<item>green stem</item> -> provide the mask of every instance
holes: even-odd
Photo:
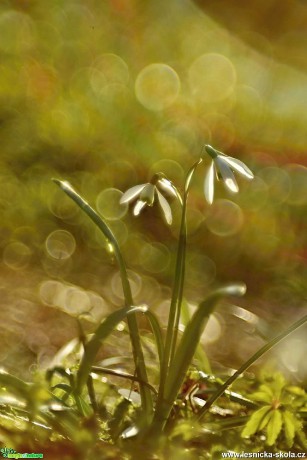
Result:
[[[112,231],[108,226],[96,212],[72,187],[68,182],[55,179],[52,180],[70,197],[95,224],[109,241],[112,245],[119,267],[126,307],[134,305],[125,263],[117,241]],[[140,383],[140,391],[142,403],[142,406],[146,415],[150,418],[153,412],[153,404],[151,392],[147,386],[143,382],[148,383],[148,379],[137,321],[135,313],[127,316],[127,321],[129,329],[132,346],[133,354],[136,370]]]
[[[201,409],[197,415],[197,419],[200,420],[207,413],[210,408],[214,403],[228,388],[231,384],[256,361],[264,354],[268,351],[274,346],[294,331],[304,324],[307,320],[307,315],[306,315],[298,321],[291,325],[288,329],[271,340],[261,348],[238,369],[206,402],[205,406]]]
[[[192,177],[197,167],[202,161],[200,158],[190,169],[187,174],[185,182],[184,197],[183,197],[180,229],[176,263],[174,284],[169,314],[163,359],[162,363],[158,396],[156,411],[155,415],[159,416],[159,412],[163,403],[165,386],[169,370],[170,363],[174,355],[176,347],[181,305],[183,292],[185,269],[186,243],[186,235],[187,231],[186,222],[186,208],[189,189]]]

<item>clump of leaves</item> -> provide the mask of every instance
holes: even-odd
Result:
[[[301,446],[307,448],[307,440],[303,430],[303,424],[302,415],[307,412],[307,395],[303,388],[287,384],[283,375],[278,372],[270,376],[265,376],[257,391],[249,396],[254,401],[261,404],[260,408],[254,411],[244,428],[242,432],[242,437],[248,437],[261,432],[265,434],[266,438],[266,445],[273,446],[279,437],[283,437],[288,448],[292,447],[296,438]]]

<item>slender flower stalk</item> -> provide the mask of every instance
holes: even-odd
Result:
[[[156,419],[159,419],[164,403],[164,394],[171,361],[174,355],[176,347],[178,330],[183,292],[185,272],[186,244],[186,235],[187,231],[186,222],[186,209],[189,190],[192,178],[198,166],[203,161],[200,158],[190,169],[187,174],[185,182],[184,193],[182,203],[181,220],[177,253],[174,283],[168,321],[163,360],[161,367],[161,370],[158,395],[155,414]]]
[[[214,192],[214,177],[216,174],[217,180],[221,180],[229,191],[233,193],[238,193],[239,188],[234,175],[234,171],[249,180],[253,179],[254,176],[252,172],[242,161],[226,155],[209,145],[205,145],[205,149],[208,154],[213,159],[205,178],[204,185],[204,194],[209,204],[213,204]]]

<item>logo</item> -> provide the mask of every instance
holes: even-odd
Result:
[[[15,449],[5,447],[0,449],[0,454],[5,458],[17,459],[24,458],[42,458],[45,456],[41,453],[18,453]]]

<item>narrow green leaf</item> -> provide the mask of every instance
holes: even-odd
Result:
[[[255,411],[251,416],[244,428],[241,434],[242,437],[247,437],[251,436],[257,432],[261,423],[263,420],[271,410],[271,406],[270,405],[266,405]]]
[[[145,315],[146,315],[149,321],[152,331],[154,335],[157,348],[160,365],[160,370],[161,368],[164,356],[164,343],[162,334],[162,330],[157,317],[155,314],[148,309],[148,310],[145,311]]]
[[[65,391],[68,395],[72,393],[73,392],[73,388],[69,385],[64,383],[59,383],[55,385],[50,389],[54,390],[57,389],[61,389]]]
[[[295,433],[296,429],[296,422],[297,420],[295,416],[290,411],[286,410],[282,413],[284,431],[287,447],[291,448],[293,446]]]
[[[83,387],[86,383],[96,356],[101,345],[103,341],[114,329],[120,321],[121,321],[128,315],[137,311],[141,311],[144,312],[144,307],[124,307],[112,313],[100,324],[90,341],[85,345],[85,349],[77,375],[77,381],[76,386],[77,394],[81,393]]]
[[[47,370],[46,373],[46,379],[49,384],[50,384],[54,375],[57,374],[67,379],[71,388],[74,384],[74,377],[72,373],[67,369],[61,366],[56,366],[52,368]]]
[[[244,295],[246,288],[244,284],[233,284],[217,290],[210,295],[207,299],[200,303],[197,309],[186,327],[170,368],[169,375],[166,384],[165,399],[171,407],[183,382],[187,371],[191,363],[202,333],[209,317],[219,300],[226,295]]]
[[[195,358],[199,361],[198,366],[199,370],[204,373],[208,375],[212,375],[212,371],[209,360],[205,351],[199,342],[195,354]],[[191,318],[188,302],[184,299],[183,299],[181,307],[182,319],[182,324],[187,325]]]
[[[227,390],[229,386],[243,374],[249,367],[274,346],[294,331],[300,327],[307,322],[307,315],[306,315],[293,324],[282,333],[275,337],[262,347],[245,362],[207,401],[203,409],[200,410],[197,416],[197,420],[201,419],[218,398]]]
[[[125,262],[118,243],[113,233],[107,224],[102,218],[73,188],[67,181],[63,181],[56,179],[52,180],[70,197],[95,224],[104,235],[113,247],[115,256],[118,263],[126,306],[129,307],[134,304],[132,296],[131,289],[127,273]],[[134,315],[130,315],[127,320],[131,339],[133,355],[137,374],[141,382],[148,382],[147,372],[143,353],[141,345],[141,341],[137,321]],[[151,393],[145,384],[140,384],[140,390],[144,412],[148,419],[150,419],[153,411],[153,402]]]
[[[74,394],[74,398],[79,411],[83,416],[88,417],[92,415],[93,413],[93,411],[89,404],[79,395],[78,394]]]
[[[27,399],[29,390],[31,386],[31,384],[24,381],[6,372],[5,370],[1,369],[0,372],[0,386],[4,387],[9,391],[22,397]]]
[[[267,435],[267,442],[266,440],[267,445],[271,446],[275,443],[278,436],[282,428],[282,416],[280,411],[278,410],[272,410],[270,419],[267,425],[266,431]]]
[[[122,432],[125,421],[126,416],[131,406],[131,402],[124,398],[121,402],[118,403],[116,407],[112,418],[109,422],[109,426],[110,434],[111,435],[113,440],[117,440],[121,433]]]

